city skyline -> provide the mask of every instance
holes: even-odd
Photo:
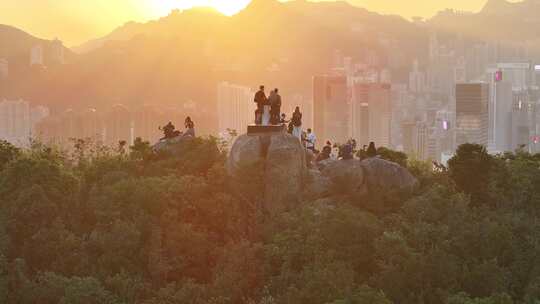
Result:
[[[186,0],[168,1],[148,0],[120,0],[112,2],[103,0],[89,2],[57,0],[38,1],[32,0],[22,0],[17,2],[3,1],[0,5],[0,19],[2,23],[20,28],[37,37],[45,39],[59,38],[65,42],[67,46],[76,46],[89,40],[98,38],[109,33],[126,22],[146,22],[168,15],[172,9],[187,9],[194,6],[210,6],[227,15],[232,15],[245,7],[251,0],[218,1],[212,0]],[[405,18],[410,19],[415,16],[426,18],[432,17],[438,12],[448,8],[457,10],[477,12],[486,4],[487,0],[429,1],[428,3],[420,0],[408,1],[406,5],[395,0],[347,0],[350,4],[382,14],[400,15]],[[38,18],[28,18],[28,11],[39,10],[41,13]],[[95,18],[96,14],[100,14],[100,18]],[[316,0],[320,1],[331,1],[329,0]],[[508,2],[520,2],[514,0]]]

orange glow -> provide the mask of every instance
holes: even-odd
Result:
[[[173,9],[187,9],[193,7],[211,7],[217,10],[226,15],[232,15],[238,12],[244,8],[251,0],[149,0],[151,6],[157,14],[164,15],[169,13]]]

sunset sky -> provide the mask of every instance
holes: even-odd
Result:
[[[57,37],[64,41],[68,46],[77,45],[90,39],[105,35],[116,27],[128,21],[144,21],[167,15],[172,8],[186,8],[196,5],[214,6],[226,14],[232,14],[245,6],[250,0],[90,0],[0,0],[0,24],[13,25],[39,37],[49,39]],[[487,0],[348,0],[354,4],[377,12],[397,14],[407,17],[416,16],[430,17],[440,10],[446,8],[451,8],[470,11],[479,11]]]

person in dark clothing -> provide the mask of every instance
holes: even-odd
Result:
[[[293,112],[291,122],[293,127],[292,134],[294,136],[301,140],[302,138],[302,114],[299,107],[296,107],[295,111]]]
[[[276,88],[271,95],[271,97],[269,101],[271,108],[271,124],[278,124],[280,119],[281,109],[282,102],[281,97],[278,92],[280,91]]]
[[[284,112],[282,115],[281,113],[280,124],[283,124],[284,125],[288,123],[289,121],[286,120],[286,115]]]
[[[374,142],[370,142],[369,146],[366,153],[367,157],[375,157],[377,154],[377,150]]]
[[[353,153],[353,147],[351,141],[348,141],[348,142],[340,147],[339,152],[339,158],[346,160],[352,159],[354,158]]]
[[[331,145],[325,145],[322,150],[318,155],[316,161],[317,162],[323,161],[330,158],[332,152],[332,148]]]
[[[268,100],[264,91],[265,89],[264,85],[261,85],[258,92],[255,94],[254,101],[257,105],[257,109],[255,112],[255,123],[259,125],[262,124],[262,117],[264,110],[264,106],[267,104]]]
[[[163,131],[164,135],[164,136],[162,139],[162,140],[174,138],[175,136],[175,126],[171,123],[173,122],[169,122],[166,126],[162,128],[160,126],[159,130]]]
[[[186,130],[183,136],[188,136],[195,137],[195,134],[194,123],[189,116],[185,119],[185,128]]]

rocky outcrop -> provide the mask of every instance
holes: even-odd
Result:
[[[309,155],[302,146],[297,138],[285,133],[277,133],[242,135],[235,142],[231,149],[227,164],[229,175],[238,176],[248,175],[242,170],[256,164],[254,168],[259,174],[257,178],[249,176],[241,191],[245,191],[246,187],[256,189],[257,193],[262,192],[262,199],[265,209],[271,213],[276,213],[287,209],[288,205],[302,199],[311,201],[329,197],[337,194],[361,196],[385,194],[395,192],[412,192],[418,183],[417,179],[406,169],[395,163],[378,158],[371,158],[361,161],[357,159],[343,160],[326,160],[318,163],[317,168],[307,169],[306,159]],[[256,180],[262,180],[261,188],[256,188]]]
[[[376,157],[361,160],[361,167],[363,168],[366,179],[366,184],[370,192],[377,191],[390,191],[395,190],[403,192],[412,192],[418,184],[418,180],[405,168],[395,163]]]
[[[297,201],[301,196],[305,182],[305,178],[307,169],[304,150],[298,139],[287,133],[277,133],[243,135],[237,138],[231,149],[227,164],[227,168],[230,174],[234,175],[241,174],[243,168],[251,165],[260,164],[260,168],[264,183],[264,199],[265,209],[273,213],[277,212],[286,208],[289,203]]]
[[[417,179],[406,169],[395,163],[375,157],[361,161],[357,159],[345,160],[340,160],[328,159],[318,164],[318,170],[310,170],[305,194],[308,199],[316,199],[321,198],[338,193],[343,194],[366,195],[395,192],[412,192],[418,183]]]
[[[174,154],[179,150],[183,143],[193,140],[193,137],[187,136],[178,136],[170,139],[162,140],[161,140],[153,146],[153,150],[157,152],[162,152]]]

